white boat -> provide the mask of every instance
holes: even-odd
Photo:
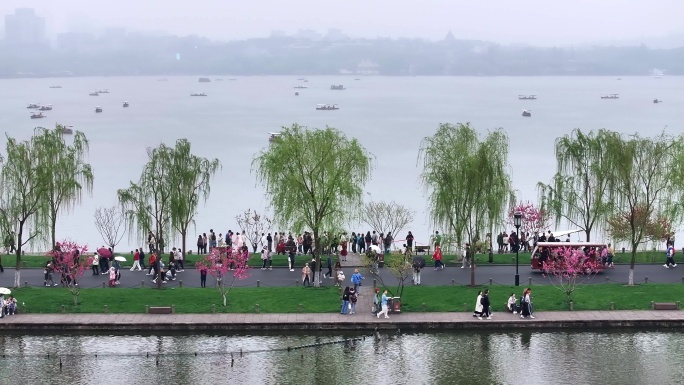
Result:
[[[96,114],[97,113],[100,113],[104,110],[99,106],[98,105],[95,109]]]
[[[50,104],[46,105],[43,105],[38,108],[38,110],[43,111],[48,111],[52,110],[52,105]]]
[[[337,104],[317,104],[316,106],[316,110],[339,110],[339,108]]]
[[[62,134],[73,134],[73,126],[69,125],[69,126],[58,125],[58,126],[60,129]]]
[[[342,85],[331,85],[330,88],[332,90],[345,90],[346,88]]]
[[[88,96],[99,96],[99,93],[97,92],[93,92],[88,94],[90,95]]]
[[[32,103],[30,104],[25,108],[30,109],[38,109],[40,108],[40,104]]]
[[[191,96],[207,96],[207,94],[203,92],[198,92],[200,93],[193,93],[189,95]]]
[[[619,99],[619,94],[609,94],[607,95],[601,96],[601,99]]]
[[[537,95],[518,95],[518,99],[521,100],[535,100],[537,99]]]
[[[655,77],[653,78],[662,78],[662,75],[663,77],[665,71],[661,69],[655,68],[650,70],[651,75]]]
[[[47,117],[41,112],[39,113],[32,113],[30,117],[32,119],[39,119]]]
[[[298,85],[293,88],[297,89],[306,89],[307,87],[303,85]]]
[[[125,101],[124,100],[123,105],[124,108],[129,107],[129,102]]]
[[[531,110],[529,110],[523,109],[522,112],[522,116],[525,117],[531,117]]]

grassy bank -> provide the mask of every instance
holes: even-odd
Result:
[[[261,313],[325,313],[338,311],[340,295],[335,287],[311,288],[288,287],[236,288],[229,293],[229,306],[223,309],[220,295],[214,287],[206,288],[169,288],[160,290],[149,288],[129,288],[83,289],[79,297],[79,305],[75,307],[70,293],[65,289],[43,288],[24,288],[13,291],[19,303],[25,303],[28,313],[60,313],[63,304],[67,313],[103,313],[104,305],[108,305],[109,313],[143,313],[145,306],[176,306],[176,313],[212,313],[212,304],[216,304],[216,312],[235,313],[255,313],[255,304],[259,304]],[[583,285],[573,294],[574,310],[610,310],[612,301],[616,310],[650,310],[650,302],[684,302],[684,284],[647,284],[631,287],[617,284]],[[473,312],[478,290],[483,290],[488,287],[442,286],[411,286],[405,288],[402,298],[403,312],[420,312],[424,302],[428,312]],[[535,311],[548,311],[569,310],[564,293],[552,286],[532,286]],[[495,312],[501,312],[511,292],[519,296],[524,287],[502,286],[489,287],[492,307]]]
[[[616,310],[649,310],[651,302],[684,302],[684,284],[646,284],[630,287],[620,284],[595,284],[580,286],[573,295],[573,302],[574,310],[610,310],[612,301]],[[478,290],[490,289],[490,303],[494,312],[502,312],[511,293],[515,293],[518,299],[525,287],[506,286],[478,287],[474,288],[461,286],[411,286],[405,288],[402,297],[402,308],[407,311],[422,311],[422,303],[426,304],[426,311],[443,312],[464,311],[464,303],[468,312],[473,312]],[[569,310],[565,294],[553,286],[531,286],[535,311],[548,311]],[[396,287],[387,287],[391,290],[396,290]]]
[[[324,313],[338,311],[340,294],[337,289],[332,287],[314,288],[289,287],[235,288],[228,295],[228,306],[224,308],[222,304],[222,297],[214,287],[205,288],[171,288],[158,290],[149,288],[127,288],[83,289],[79,296],[79,305],[74,307],[72,294],[67,289],[35,288],[23,288],[14,290],[13,294],[17,299],[18,304],[25,303],[27,313],[61,313],[61,306],[65,305],[66,313],[103,313],[104,305],[108,305],[109,313],[144,313],[145,306],[170,306],[175,305],[177,313],[212,313],[212,304],[216,304],[216,311],[223,313],[255,313],[255,304],[259,304],[261,313],[298,313],[299,304],[302,304],[301,313]]]
[[[649,263],[665,263],[664,251],[645,251],[637,253],[637,257],[636,262],[640,264]],[[22,267],[33,268],[44,267],[49,257],[42,255],[26,255],[22,257]],[[493,260],[492,264],[515,264],[515,254],[506,253],[508,254],[493,254]],[[273,266],[280,267],[288,266],[287,255],[274,255],[272,258]],[[10,268],[16,266],[16,257],[13,255],[2,255],[2,263],[5,268]],[[627,253],[617,252],[614,258],[614,263],[630,263],[631,254]],[[204,256],[200,256],[196,254],[186,255],[185,268],[194,268],[196,261]],[[250,254],[249,265],[253,267],[260,267],[262,262],[260,253]],[[482,265],[489,264],[489,258],[488,254],[476,254],[476,259],[477,263]],[[133,262],[133,255],[129,253],[115,253],[126,258],[127,262],[123,263],[123,267],[130,267]],[[449,264],[460,263],[460,257],[453,255],[444,255],[444,261]],[[519,260],[521,264],[529,263],[530,257],[530,253],[519,253]],[[298,255],[296,258],[296,266],[302,266],[304,262],[310,260],[304,256]],[[386,259],[399,257],[397,253],[386,257]],[[430,262],[431,255],[424,255],[426,262]],[[168,253],[164,254],[164,261],[168,261]],[[674,260],[678,260],[680,256],[676,254]],[[333,256],[334,262],[338,256]],[[150,255],[146,255],[147,261]],[[323,262],[325,265],[325,258]]]

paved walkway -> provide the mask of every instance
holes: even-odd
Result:
[[[350,316],[337,313],[309,314],[179,314],[160,315],[140,314],[21,314],[7,317],[0,320],[0,330],[100,330],[104,331],[177,330],[197,331],[216,330],[246,330],[267,329],[271,330],[316,329],[334,330],[417,329],[423,328],[460,329],[541,328],[552,329],[564,328],[647,327],[684,327],[684,311],[588,311],[564,312],[538,312],[535,319],[521,319],[519,316],[507,313],[495,313],[491,320],[478,320],[469,313],[421,313],[391,314],[389,319],[378,319],[370,313],[370,307]]]

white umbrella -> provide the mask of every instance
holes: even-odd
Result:
[[[11,290],[7,288],[1,287],[0,288],[0,295],[7,295],[11,294]]]
[[[126,261],[125,257],[121,256],[115,256],[115,258],[113,258],[117,261],[124,262],[126,262]]]

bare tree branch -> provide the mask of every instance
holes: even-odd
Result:
[[[256,210],[248,209],[242,214],[235,217],[236,222],[247,238],[252,246],[255,253],[257,250],[257,246],[261,238],[261,234],[264,233],[272,228],[272,220],[264,215],[257,214]]]
[[[399,233],[410,223],[414,220],[415,215],[415,211],[408,208],[393,201],[388,203],[383,201],[375,202],[370,201],[364,205],[364,213],[362,218],[363,222],[369,225],[374,230],[379,233],[388,234],[390,231],[396,240]]]
[[[107,208],[102,207],[95,210],[94,221],[96,229],[97,229],[106,245],[114,249],[117,244],[121,241],[125,232],[122,228],[125,222],[125,217],[120,207],[114,206]]]

